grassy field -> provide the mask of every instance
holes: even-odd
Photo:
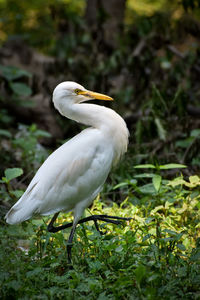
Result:
[[[113,188],[117,193],[123,195],[125,200],[119,205],[108,200],[113,191],[112,185],[107,184],[103,192],[91,208],[86,211],[86,215],[95,214],[107,214],[133,218],[130,222],[125,222],[119,226],[108,224],[101,224],[101,230],[106,233],[100,236],[92,222],[79,226],[76,233],[72,252],[73,258],[73,270],[67,265],[66,242],[69,232],[68,230],[54,234],[47,233],[46,228],[49,218],[32,220],[16,226],[10,226],[1,221],[0,237],[0,278],[1,286],[0,293],[1,299],[156,299],[200,299],[200,234],[199,230],[200,208],[199,200],[200,176],[191,176],[187,182],[180,176],[169,181],[164,179],[160,172],[149,173],[147,168],[155,169],[146,164],[145,174],[141,168],[136,173],[133,179],[121,182]],[[59,224],[71,220],[71,215],[61,215],[58,219]],[[165,167],[171,168],[170,164]]]

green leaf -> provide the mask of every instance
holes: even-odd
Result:
[[[192,137],[182,140],[178,140],[175,144],[176,147],[185,148],[186,148],[193,142],[194,138]]]
[[[20,69],[16,67],[10,66],[6,66],[0,65],[0,70],[2,78],[3,77],[9,81],[10,81],[21,78],[22,77],[31,77],[32,75],[32,74],[22,69]]]
[[[170,186],[175,187],[179,185],[185,184],[186,181],[181,177],[178,177],[168,182],[168,186],[169,184]]]
[[[148,280],[146,281],[151,282],[157,279],[158,277],[159,279],[159,274],[155,274],[157,273],[153,274],[146,279]]]
[[[128,184],[128,182],[122,182],[118,184],[113,187],[113,190],[117,189],[121,187],[127,186]]]
[[[169,163],[171,164],[162,165],[161,164],[159,168],[162,169],[170,169],[183,168],[187,168],[187,166],[185,165],[173,163]]]
[[[10,168],[6,169],[4,173],[5,173],[5,176],[8,181],[12,180],[13,179],[22,175],[23,174],[23,170],[20,168]]]
[[[191,261],[195,261],[200,260],[200,251],[199,250],[197,251],[193,254],[191,255],[190,259]]]
[[[3,176],[1,181],[0,182],[3,183],[8,183],[9,182],[6,177]]]
[[[18,291],[20,289],[21,285],[20,281],[16,280],[12,280],[7,284],[9,288],[15,290],[13,291]]]
[[[7,130],[0,129],[0,135],[3,136],[10,138],[12,137],[11,133]]]
[[[28,108],[32,108],[36,106],[36,103],[32,100],[29,98],[28,99],[24,100],[26,99],[18,99],[19,106]]]
[[[114,186],[113,189],[114,190],[120,187],[125,187],[123,186],[131,185],[135,186],[137,184],[137,180],[135,179],[130,179],[132,180],[128,180],[124,182],[122,182]]]
[[[186,248],[182,243],[178,243],[177,246],[180,250],[185,251],[186,249]]]
[[[191,131],[190,136],[196,138],[196,137],[200,137],[200,129],[195,129]]]
[[[37,267],[31,271],[26,272],[26,277],[28,278],[32,277],[30,278],[35,278],[33,277],[37,276],[43,272],[43,269],[41,267]]]
[[[164,229],[163,231],[167,233],[172,236],[177,236],[178,234],[178,233],[169,229]]]
[[[151,183],[150,184],[146,184],[138,188],[138,189],[141,193],[146,194],[154,195],[156,192],[154,185]]]
[[[52,136],[49,132],[42,130],[36,130],[36,133],[35,131],[34,135],[39,138],[40,137],[46,137],[50,138]]]
[[[32,92],[31,88],[27,85],[23,83],[21,83],[15,82],[17,83],[10,82],[10,86],[14,93],[19,96],[23,96],[27,97],[31,95],[32,93]]]
[[[190,176],[189,179],[190,183],[198,185],[199,183],[200,185],[200,177],[196,175],[192,175],[194,176]]]
[[[135,270],[135,274],[137,282],[140,283],[141,281],[145,276],[145,274],[147,274],[145,266],[141,265],[139,265]]]
[[[11,191],[9,192],[17,198],[19,198],[23,195],[24,191],[20,190],[14,190],[16,191]]]
[[[156,219],[152,217],[148,217],[147,219],[146,217],[145,223],[150,224],[151,222],[155,220]]]
[[[144,173],[136,175],[135,174],[134,178],[152,178],[156,175],[153,173]]]
[[[142,240],[142,242],[144,242],[149,239],[152,235],[153,234],[148,233],[150,234],[145,235]]]
[[[142,165],[137,165],[133,167],[139,169],[141,168],[142,169],[148,168],[146,169],[151,168],[155,169],[156,167],[154,165],[150,164],[140,164]]]
[[[162,179],[163,178],[159,175],[155,174],[152,180],[154,187],[157,192],[159,191]]]
[[[159,137],[161,140],[166,141],[166,131],[163,126],[161,121],[157,116],[155,119],[155,122],[157,129]]]
[[[120,245],[115,249],[115,252],[122,252],[123,251],[123,247],[124,246]]]

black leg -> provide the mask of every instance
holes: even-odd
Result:
[[[53,218],[52,218],[47,227],[48,232],[54,232],[54,228],[55,228],[53,225],[57,218],[59,214],[59,211],[58,213],[54,214]]]
[[[127,221],[132,220],[132,218],[120,217],[116,216],[102,215],[94,215],[98,217],[98,216],[104,218],[112,219],[121,220]]]
[[[70,234],[67,244],[67,250],[68,260],[68,264],[72,265],[71,264],[71,250],[73,245],[72,243],[74,235],[76,229],[76,225],[78,224],[74,224],[70,233]]]
[[[54,226],[53,225],[56,220],[57,216],[58,218],[59,213],[56,213],[51,220],[47,227],[48,232],[52,232],[54,233],[67,228],[72,227],[73,223],[74,222],[72,222],[62,225],[56,227]]]
[[[68,262],[71,266],[71,255],[72,243],[77,224],[81,224],[85,222],[92,221],[93,221],[98,232],[99,230],[100,234],[103,234],[101,230],[99,228],[97,220],[98,221],[102,221],[118,225],[122,223],[121,221],[128,221],[132,219],[133,218],[126,218],[114,216],[102,215],[94,215],[84,218],[80,220],[76,223],[71,222],[66,224],[55,227],[53,225],[56,220],[57,216],[58,218],[59,213],[56,213],[53,217],[48,225],[47,230],[54,233],[67,228],[72,227],[67,244],[67,248]]]
[[[102,235],[104,234],[99,228],[99,226],[97,220],[94,219],[94,223],[97,231]]]
[[[109,223],[115,224],[117,225],[121,224],[121,221],[128,221],[132,219],[133,218],[126,218],[114,216],[104,215],[93,215],[79,220],[77,224],[81,224],[85,222],[92,221],[94,221],[95,226],[98,231],[100,232],[99,227],[97,221],[103,221]],[[59,213],[56,213],[48,225],[47,230],[54,233],[67,228],[71,227],[73,224],[73,222],[72,222],[62,225],[55,227],[53,225]]]

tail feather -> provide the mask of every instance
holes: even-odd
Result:
[[[34,188],[35,188],[38,182],[36,181],[37,182],[32,181],[27,189],[23,195],[17,202],[8,212],[5,217],[7,223],[12,224],[17,224],[27,220],[30,219],[37,209],[38,205],[38,204],[35,198]]]
[[[22,215],[21,211],[13,208],[11,208],[11,210],[6,214],[5,218],[7,223],[10,224],[17,224],[22,222],[30,218],[30,216],[24,216],[24,214]]]
[[[27,220],[30,219],[35,212],[36,210],[36,203],[35,203],[32,201],[28,203],[25,201],[22,202],[17,202],[8,212],[5,217],[7,223],[10,224],[17,224]]]

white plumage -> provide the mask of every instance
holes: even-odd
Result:
[[[93,99],[111,100],[113,99],[105,95],[89,91],[77,83],[71,82],[63,82],[56,87],[53,93],[53,100],[55,108],[64,116],[83,124],[91,126],[80,133],[64,144],[51,154],[39,169],[23,195],[6,215],[6,221],[10,224],[15,224],[29,219],[34,215],[47,215],[59,212],[63,212],[74,211],[74,219],[73,226],[75,227],[82,215],[85,208],[89,206],[97,195],[101,190],[111,168],[117,162],[127,149],[128,139],[129,134],[124,120],[114,111],[106,107],[82,102]]]

